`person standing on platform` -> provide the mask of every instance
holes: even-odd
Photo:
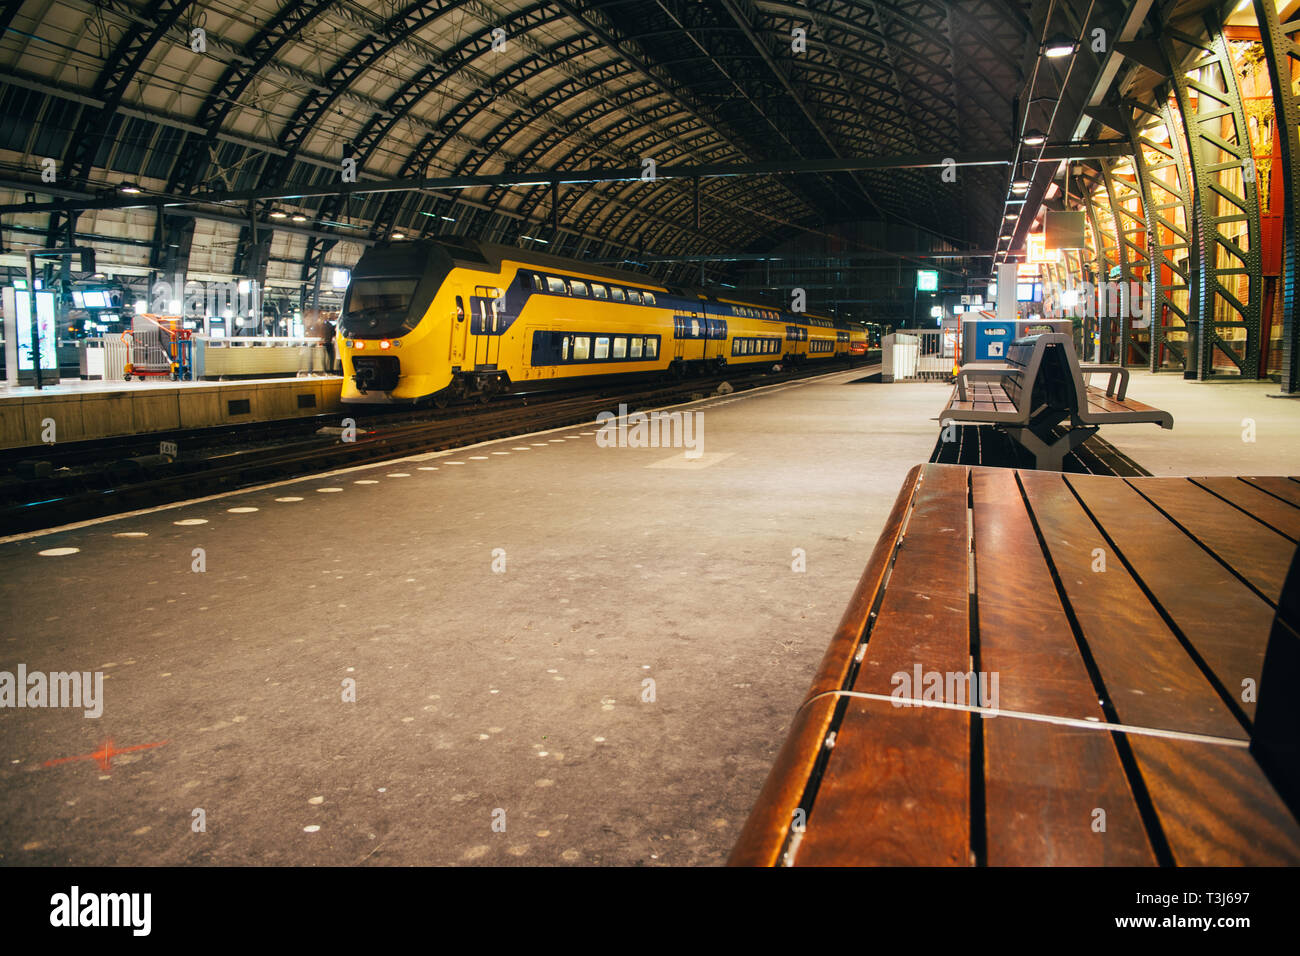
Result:
[[[336,328],[333,321],[326,319],[321,326],[321,340],[325,355],[325,369],[328,374],[333,374],[335,370],[335,344]]]

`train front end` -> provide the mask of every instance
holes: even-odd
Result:
[[[440,245],[428,242],[410,242],[372,248],[364,253],[353,269],[337,331],[344,379],[341,398],[344,403],[377,404],[409,404],[445,389],[452,379],[448,350],[454,305],[447,280],[456,264]]]

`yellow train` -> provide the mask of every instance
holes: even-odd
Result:
[[[397,403],[479,396],[484,399],[507,390],[566,386],[611,376],[684,375],[693,370],[808,362],[866,354],[869,331],[840,324],[829,319],[690,289],[662,286],[639,274],[466,239],[439,239],[391,243],[365,251],[353,271],[337,333],[344,375],[343,402]]]

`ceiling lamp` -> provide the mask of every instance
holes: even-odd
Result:
[[[1044,145],[1047,139],[1046,135],[1036,128],[1027,132],[1023,138],[1024,145],[1031,147],[1035,147]]]
[[[1077,48],[1077,41],[1062,34],[1057,34],[1043,45],[1043,54],[1050,58],[1058,58],[1068,56],[1074,53]]]
[[[1014,234],[1004,234],[999,237],[1003,241],[1010,241],[1014,238]]]
[[[395,240],[400,240],[405,238],[405,234],[399,231],[393,231],[391,234],[391,238]]]
[[[296,212],[290,217],[293,222],[300,223],[307,222],[308,218],[303,212]]]
[[[137,185],[130,182],[123,182],[118,187],[118,191],[127,195],[135,195],[140,194],[144,191]]]
[[[1010,187],[1012,191],[1021,193],[1025,192],[1029,189],[1031,184],[1029,180],[1013,180]]]
[[[273,219],[282,220],[288,218],[288,213],[282,209],[277,207],[270,210],[269,217]]]

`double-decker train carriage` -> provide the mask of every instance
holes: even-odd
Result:
[[[866,354],[868,332],[824,318],[694,289],[664,286],[636,273],[465,239],[399,241],[367,250],[354,268],[338,330],[345,381],[342,396],[344,402],[393,403],[493,395],[512,388],[564,387],[594,378],[681,375],[700,370],[820,361]]]

